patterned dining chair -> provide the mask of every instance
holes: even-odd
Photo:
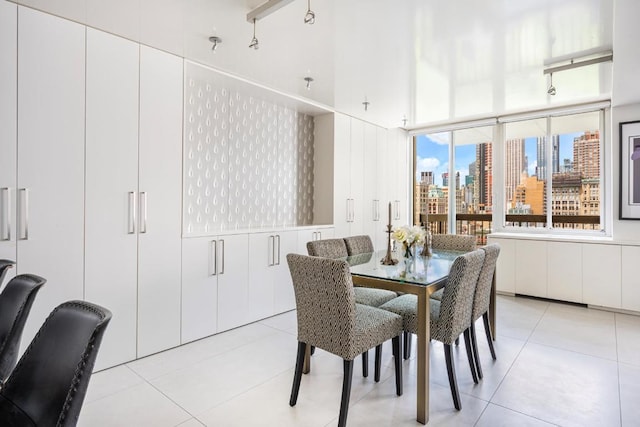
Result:
[[[443,343],[449,381],[455,408],[460,411],[461,405],[451,347],[459,335],[464,333],[468,360],[474,382],[478,383],[469,332],[475,291],[479,276],[485,256],[485,252],[479,249],[460,256],[456,258],[451,268],[444,290],[442,301],[430,299],[430,338]],[[379,307],[402,316],[404,330],[413,334],[417,334],[417,296],[410,294],[405,294]]]
[[[485,332],[488,344],[493,360],[497,360],[493,342],[488,314],[490,303],[492,283],[500,250],[499,244],[491,244],[481,248],[485,253],[484,262],[479,276],[474,298],[470,329],[470,336],[475,362],[477,374],[480,380],[483,376],[478,352],[475,323],[481,316],[483,319]]]
[[[347,243],[347,239],[328,239],[312,241],[307,242],[307,251],[310,256],[329,258],[333,259],[340,258],[345,258],[356,253],[349,253]],[[395,292],[387,290],[362,287],[354,287],[355,299],[356,303],[374,307],[378,307],[398,296]],[[369,249],[369,252],[373,252],[373,245],[369,236],[359,236],[359,249]],[[363,363],[363,376],[368,378],[368,350],[362,353]],[[370,243],[362,243],[362,237],[366,237]],[[374,379],[379,380],[378,374]],[[358,252],[358,254],[363,253],[367,252]],[[313,345],[311,349],[315,350]]]
[[[346,425],[353,371],[353,360],[360,354],[372,348],[381,346],[383,342],[392,339],[395,354],[399,354],[403,323],[402,317],[388,311],[356,303],[349,265],[346,261],[292,254],[288,254],[287,259],[295,292],[298,332],[298,347],[294,377],[290,399],[290,405],[295,407],[300,386],[306,347],[312,345],[343,358],[343,384],[338,426],[342,427]],[[402,362],[400,357],[395,357],[396,395],[402,396]]]
[[[349,255],[355,255],[363,253],[369,253],[374,252],[374,248],[373,243],[369,235],[360,235],[356,236],[345,237],[344,239],[347,249]]]
[[[432,236],[432,248],[435,249],[451,250],[469,252],[476,249],[476,240],[475,236],[469,235],[445,234],[436,234]]]

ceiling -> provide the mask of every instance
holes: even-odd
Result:
[[[408,0],[311,0],[311,8],[316,12],[316,24],[303,24],[308,1],[295,0],[257,22],[256,35],[260,43],[259,50],[248,49],[254,28],[245,18],[262,0],[20,0],[16,2],[36,8],[176,54],[245,80],[316,106],[345,113],[388,127],[407,127],[411,127],[608,97],[611,91],[611,62],[555,73],[553,81],[558,93],[553,97],[546,94],[550,76],[542,74],[545,66],[589,50],[612,48],[613,2],[609,0],[470,0],[444,1]],[[208,38],[215,35],[223,39],[214,53]],[[306,76],[314,78],[310,90],[305,89]]]

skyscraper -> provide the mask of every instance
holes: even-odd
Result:
[[[512,139],[505,142],[505,199],[509,204],[513,201],[516,188],[520,183],[522,172],[526,172],[525,147],[525,139]]]
[[[492,145],[489,143],[476,144],[476,159],[475,176],[474,199],[474,204],[477,212],[491,212],[492,208]]]
[[[546,137],[537,137],[537,160],[536,175],[539,180],[543,181],[547,179],[547,171],[548,161]],[[551,160],[552,174],[560,172],[559,147],[559,135],[552,135],[552,158]]]
[[[591,132],[588,131],[579,137],[574,138],[573,149],[574,171],[580,173],[582,178],[600,178],[600,151],[599,146],[600,142],[599,135],[599,131]]]

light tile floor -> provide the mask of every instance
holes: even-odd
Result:
[[[477,326],[484,379],[477,385],[472,382],[463,343],[454,351],[463,408],[459,412],[453,408],[441,344],[434,342],[431,347],[430,426],[638,426],[640,420],[640,317],[524,298],[499,296],[496,347],[498,361],[491,359],[480,321]],[[342,377],[342,363],[340,358],[318,350],[312,359],[312,373],[303,377],[298,403],[293,409],[288,404],[296,352],[296,312],[290,312],[94,374],[79,421],[79,426],[172,426],[191,427],[214,426],[332,426],[337,423]],[[370,377],[363,379],[360,358],[355,362],[348,426],[415,426],[416,372],[415,347],[413,357],[404,363],[404,396],[396,397],[390,344],[384,345],[381,383],[373,382],[373,357],[370,357]]]

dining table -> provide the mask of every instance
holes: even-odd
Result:
[[[430,308],[429,299],[432,294],[445,286],[451,266],[456,258],[464,252],[437,249],[433,249],[430,256],[417,255],[410,258],[405,258],[397,255],[393,258],[399,261],[394,265],[383,265],[381,261],[388,252],[384,251],[354,255],[345,259],[349,262],[354,286],[360,286],[390,290],[401,293],[407,293],[417,295],[418,332],[417,337],[417,421],[422,424],[426,424],[429,419],[429,376]],[[492,321],[492,326],[495,325],[495,279],[491,294],[490,317]]]

